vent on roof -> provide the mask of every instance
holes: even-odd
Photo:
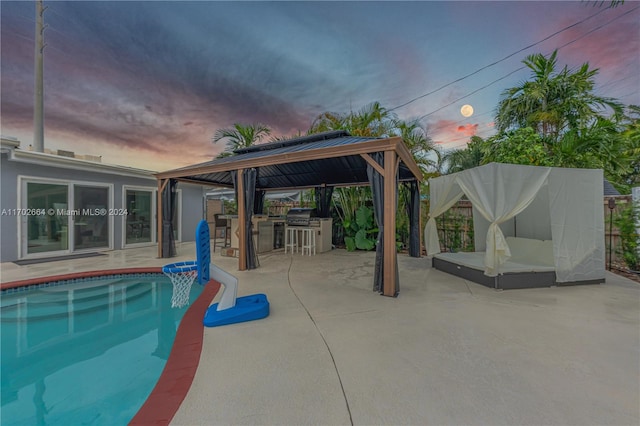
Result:
[[[345,130],[337,130],[335,131],[331,131],[285,140],[256,145],[250,147],[237,149],[233,151],[236,154],[243,154],[253,152],[269,150],[283,147],[287,147],[307,143],[330,139],[333,139],[350,136],[349,132]]]
[[[58,149],[57,151],[57,155],[65,157],[75,158],[75,153],[71,151],[62,150]]]

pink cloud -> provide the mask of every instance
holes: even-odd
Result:
[[[596,90],[601,86],[610,82],[628,77],[635,79],[636,86],[640,82],[638,75],[640,67],[640,39],[637,35],[639,31],[640,11],[636,11],[615,19],[629,10],[625,5],[605,12],[596,18],[589,20],[582,24],[563,32],[553,39],[553,46],[567,46],[560,48],[558,55],[558,70],[567,65],[570,69],[574,69],[588,62],[590,69],[599,69],[599,73],[596,77]],[[616,85],[611,84],[603,88],[603,96],[622,96],[625,91],[616,90]],[[561,22],[562,26],[567,26],[575,22],[575,17],[568,17]],[[627,80],[627,84],[634,84],[633,80]]]
[[[477,131],[479,124],[475,123],[477,124],[471,124],[459,125],[457,128],[457,132],[463,133],[465,135],[471,137],[469,136],[474,136],[477,132]]]

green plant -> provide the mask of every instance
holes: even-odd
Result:
[[[371,250],[375,247],[378,230],[374,222],[373,210],[369,207],[363,205],[356,210],[355,219],[354,221],[343,221],[343,226],[345,230],[345,236],[344,238],[347,251],[353,251],[357,249],[364,250]]]
[[[224,210],[225,214],[229,214],[234,215],[232,214],[237,214],[237,204],[236,200],[224,200]]]
[[[360,206],[365,206],[371,202],[371,191],[369,187],[344,187],[342,188],[336,188],[334,192],[333,203],[334,207],[333,211],[337,215],[339,224],[342,229],[341,232],[337,232],[343,239],[348,250],[352,251],[356,249],[355,242],[355,237],[359,228],[357,224],[357,212]]]
[[[635,204],[630,204],[621,209],[615,218],[614,222],[620,233],[621,244],[617,251],[622,257],[625,263],[629,269],[636,271],[640,269],[640,237],[637,230],[638,225],[640,222],[640,204]]]

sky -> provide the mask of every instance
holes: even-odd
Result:
[[[558,48],[558,66],[575,69],[586,62],[600,71],[596,77],[596,94],[615,98],[625,104],[640,105],[640,1],[627,1],[613,9],[588,1],[522,2],[475,1],[351,2],[73,1],[45,1],[44,97],[45,111],[45,148],[102,156],[102,162],[161,171],[210,160],[224,149],[224,143],[211,143],[216,130],[241,124],[262,123],[272,128],[272,136],[291,136],[306,132],[319,114],[327,112],[349,113],[376,101],[404,120],[418,119],[441,150],[463,148],[473,134],[484,137],[494,134],[493,117],[502,92],[531,78],[522,62],[528,54],[548,54]],[[25,150],[33,141],[35,1],[1,1],[0,6],[0,123],[2,135],[17,138]],[[473,105],[474,115],[464,118],[459,111],[464,104]]]

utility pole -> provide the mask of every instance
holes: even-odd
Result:
[[[36,17],[35,40],[35,47],[34,66],[35,70],[34,105],[34,134],[33,149],[37,152],[44,152],[44,108],[43,93],[44,89],[43,80],[43,65],[44,31],[45,27],[43,23],[43,15],[46,8],[43,5],[43,0],[36,0]]]

